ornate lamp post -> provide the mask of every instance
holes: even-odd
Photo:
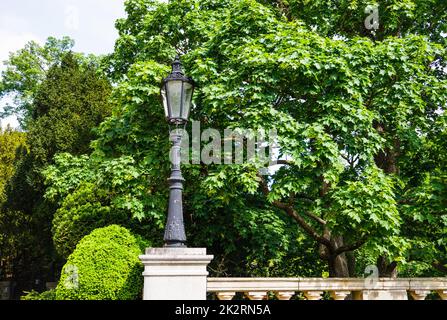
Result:
[[[172,65],[172,73],[162,81],[161,92],[165,113],[170,126],[174,127],[170,134],[172,145],[171,152],[172,172],[169,181],[170,189],[168,214],[164,238],[165,244],[164,248],[148,248],[145,255],[139,256],[144,266],[144,285],[143,300],[206,300],[207,294],[207,279],[208,273],[206,269],[213,257],[206,254],[206,248],[186,248],[186,237],[183,218],[182,193],[184,180],[182,176],[180,164],[181,160],[180,156],[182,135],[182,130],[188,121],[194,89],[194,83],[190,78],[186,77],[182,71],[180,60],[177,56]]]
[[[183,205],[182,198],[183,184],[184,180],[181,173],[181,144],[182,136],[178,126],[185,126],[189,118],[194,88],[194,83],[192,79],[185,76],[183,72],[179,56],[177,56],[172,65],[172,73],[162,81],[161,94],[166,117],[170,125],[174,125],[175,129],[171,131],[170,137],[173,145],[171,149],[172,172],[170,178],[168,179],[170,187],[168,216],[164,234],[165,247],[186,247],[186,237],[183,216]]]

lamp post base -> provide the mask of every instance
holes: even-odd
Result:
[[[179,242],[175,242],[169,243],[169,242],[164,245],[165,248],[187,248],[186,244],[184,243]]]

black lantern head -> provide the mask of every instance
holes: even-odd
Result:
[[[185,76],[182,70],[182,65],[179,56],[176,56],[175,60],[172,65],[172,73],[167,78],[163,79],[161,90],[161,94],[163,102],[166,117],[169,123],[179,125],[187,123],[189,119],[194,89],[194,83],[192,79]]]

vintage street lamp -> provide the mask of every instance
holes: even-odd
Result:
[[[171,176],[168,180],[170,186],[169,205],[167,223],[165,227],[164,241],[166,247],[186,247],[186,237],[183,216],[183,205],[182,198],[183,184],[184,180],[181,173],[181,147],[182,133],[179,129],[180,126],[185,126],[188,121],[191,107],[194,88],[194,83],[192,79],[185,76],[182,70],[182,66],[178,55],[172,65],[172,73],[162,81],[161,94],[166,117],[169,124],[175,126],[175,129],[171,131],[170,137],[173,144],[171,151],[172,171]]]

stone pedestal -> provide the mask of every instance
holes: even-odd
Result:
[[[0,300],[7,300],[11,299],[11,282],[7,281],[3,281],[1,282],[0,283]]]
[[[140,258],[144,266],[144,285],[143,300],[206,300],[207,294],[207,266],[214,257],[210,255],[206,255],[206,248],[149,248]]]

